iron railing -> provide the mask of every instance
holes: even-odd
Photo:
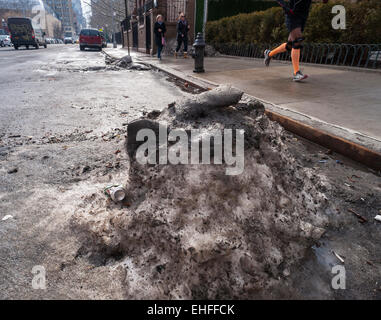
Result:
[[[144,20],[145,14],[146,13],[152,9],[154,8],[154,2],[153,0],[149,0],[144,3],[144,5],[138,8],[137,7],[137,12],[139,23],[140,25],[144,24]]]
[[[178,21],[180,12],[184,12],[185,13],[187,12],[187,8],[188,0],[173,0],[171,1],[167,1],[167,12],[166,17],[168,22],[176,22]]]
[[[142,25],[144,24],[144,14],[145,12],[144,7],[141,7],[137,9],[139,24]]]
[[[347,44],[309,43],[305,43],[302,51],[301,52],[301,61],[306,63],[345,66],[376,69],[381,68],[381,44],[355,44],[357,45]],[[256,58],[263,58],[264,49],[274,48],[278,44],[268,45],[259,45],[251,44],[247,45],[239,44],[215,44],[214,48],[222,54],[236,56]],[[282,61],[291,61],[290,52],[287,51],[274,57],[274,59]]]
[[[125,19],[122,22],[121,20],[121,25],[124,31],[130,30],[131,28],[130,24],[131,20],[131,15],[129,16]]]
[[[144,7],[144,11],[147,12],[152,9],[154,8],[154,4],[153,0],[149,0],[145,2]]]

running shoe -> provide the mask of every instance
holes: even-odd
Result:
[[[302,71],[298,71],[297,73],[293,75],[293,81],[298,82],[299,82],[308,78],[308,76],[306,75],[304,75],[300,72]]]
[[[270,67],[269,66],[271,60],[271,57],[269,55],[271,51],[272,50],[266,49],[264,52],[264,62],[266,67]]]

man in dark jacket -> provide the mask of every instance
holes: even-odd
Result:
[[[177,58],[178,53],[181,47],[182,43],[184,43],[184,58],[187,58],[188,44],[188,33],[190,29],[190,26],[187,21],[184,13],[180,13],[180,18],[177,24],[177,49],[176,47],[175,57]]]
[[[155,36],[156,44],[158,48],[158,54],[157,52],[158,59],[162,60],[161,59],[161,53],[163,48],[166,30],[166,26],[163,20],[163,16],[162,15],[158,15],[156,19],[156,22],[154,26],[154,32]]]

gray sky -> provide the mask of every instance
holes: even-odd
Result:
[[[81,0],[84,17],[88,20],[86,21],[89,21],[89,17],[91,14],[91,7],[84,2],[84,0]],[[85,1],[89,3],[91,1]]]

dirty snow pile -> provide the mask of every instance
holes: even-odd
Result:
[[[93,260],[113,267],[124,268],[126,273],[126,297],[137,299],[243,299],[260,297],[265,291],[269,292],[289,276],[293,268],[304,256],[307,250],[324,232],[327,222],[324,212],[328,205],[324,195],[317,189],[324,183],[310,169],[302,168],[288,150],[286,142],[290,137],[280,126],[267,118],[262,104],[229,87],[222,87],[201,94],[190,99],[174,103],[163,111],[148,115],[144,121],[140,120],[130,124],[127,147],[130,158],[129,178],[126,184],[131,206],[122,210],[109,204],[101,194],[88,206],[76,213],[73,223],[83,235],[81,253]],[[218,129],[245,129],[245,166],[241,175],[226,175],[226,165],[141,165],[136,161],[134,153],[136,149],[131,136],[136,128],[143,126],[154,128],[158,123],[167,124],[169,128],[183,129],[202,128],[206,133]]]
[[[131,56],[127,55],[121,58],[116,58],[111,56],[104,52],[105,56],[106,69],[111,70],[118,70],[122,69],[135,70],[151,70],[150,66],[140,62],[141,63],[136,63],[132,60]]]

